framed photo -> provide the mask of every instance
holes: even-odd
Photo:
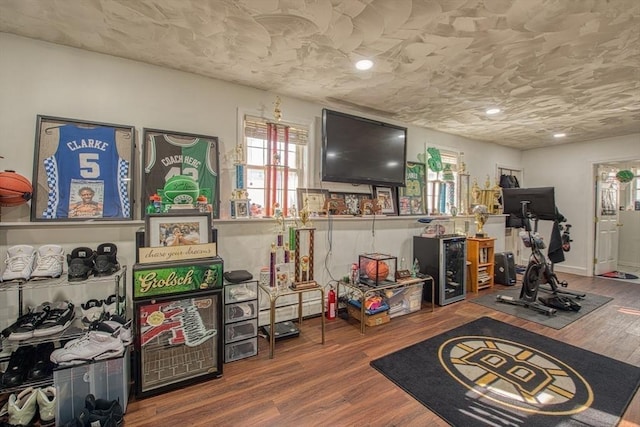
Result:
[[[145,223],[145,247],[161,247],[182,246],[209,243],[211,243],[211,217],[209,213],[176,214],[169,213],[165,214],[148,214]]]
[[[309,212],[320,214],[325,214],[325,200],[328,195],[328,191],[323,189],[297,188],[298,211],[302,210],[306,206]]]
[[[426,193],[426,165],[423,163],[411,162],[407,162],[406,167],[406,186],[398,188],[399,215],[422,215],[426,214],[426,205],[425,201]]]
[[[219,218],[220,195],[219,190],[220,183],[219,176],[219,144],[218,137],[145,128],[143,132],[143,173],[141,203],[142,217],[145,217],[145,208],[149,203],[149,198],[155,194],[162,195],[166,180],[177,175],[183,175],[192,177],[198,182],[200,195],[207,198],[208,208],[213,218]]]
[[[396,199],[396,191],[395,187],[374,187],[374,198],[378,200],[382,215],[383,214],[394,215],[398,214]]]
[[[31,207],[31,221],[68,220],[132,220],[134,147],[135,143],[135,127],[126,125],[118,125],[37,115],[33,176],[32,180],[34,191]]]
[[[353,193],[337,192],[333,192],[329,194],[331,199],[339,199],[344,200],[344,204],[346,207],[346,215],[362,215],[363,213],[361,209],[362,202],[368,199],[371,199],[372,195],[369,193]]]
[[[249,199],[237,199],[231,201],[231,217],[236,219],[241,218],[249,218],[251,213],[250,208]]]

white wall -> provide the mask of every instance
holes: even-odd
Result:
[[[595,198],[595,185],[593,169],[594,164],[621,160],[640,159],[640,134],[572,144],[565,144],[554,147],[530,150],[523,153],[523,166],[525,170],[525,182],[523,186],[530,187],[555,186],[556,206],[572,226],[571,233],[574,241],[569,252],[565,253],[566,261],[556,266],[558,270],[584,275],[593,275]],[[549,235],[548,220],[540,228],[544,237]]]

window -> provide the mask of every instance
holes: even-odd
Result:
[[[443,171],[439,172],[434,172],[428,168],[427,181],[428,181],[427,190],[427,210],[429,214],[452,214],[452,207],[459,208],[457,189],[456,191],[458,172],[458,153],[451,151],[439,150],[443,167]]]
[[[283,215],[287,216],[291,208],[295,206],[298,185],[302,185],[304,163],[309,133],[308,126],[283,122],[274,123],[255,116],[245,115],[243,124],[244,138],[244,144],[246,148],[246,177],[245,186],[254,212],[262,215],[273,216],[277,208],[282,210]]]

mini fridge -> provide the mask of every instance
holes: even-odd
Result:
[[[414,236],[413,243],[413,259],[417,259],[419,264],[421,273],[430,275],[434,280],[435,292],[435,303],[441,306],[466,299],[466,291],[467,272],[466,263],[466,237],[462,236],[436,237],[428,237]],[[423,292],[424,299],[430,302],[431,296],[430,292]]]

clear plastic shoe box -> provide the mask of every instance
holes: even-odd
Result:
[[[97,399],[118,400],[125,413],[129,392],[130,364],[129,350],[128,347],[122,357],[69,367],[55,370],[53,375],[54,385],[57,390],[57,408],[56,419],[57,425],[62,425],[79,415],[85,407],[85,399],[88,394],[93,394]]]

